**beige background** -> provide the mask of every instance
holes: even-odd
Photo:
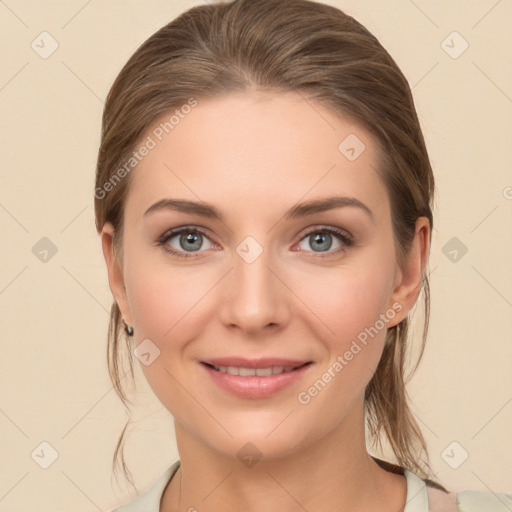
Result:
[[[0,365],[0,512],[72,510],[76,512],[107,510],[132,496],[130,490],[111,481],[111,457],[125,419],[124,409],[112,389],[106,370],[106,333],[111,296],[93,215],[94,171],[103,101],[115,76],[139,44],[182,11],[202,1],[171,0],[129,1],[72,0],[63,1],[8,0],[0,3],[1,56],[0,91],[2,157],[0,199],[1,252],[0,269],[1,352]],[[428,441],[437,478],[449,487],[512,492],[512,378],[511,374],[512,280],[512,186],[511,159],[512,79],[512,1],[329,0],[367,26],[395,58],[411,85],[437,180],[436,223],[432,251],[432,321],[425,357],[409,388],[415,411]],[[127,438],[127,460],[140,491],[177,459],[171,416],[154,397],[139,369],[136,421]],[[30,45],[45,30],[58,42],[58,50],[45,60]],[[36,256],[43,237],[50,239],[58,251],[44,262]],[[445,245],[454,237],[469,250],[453,262],[453,247]],[[52,454],[45,441],[59,454],[48,470],[39,466]],[[470,46],[458,58],[448,55],[460,52],[464,40],[449,35],[455,30]],[[450,468],[462,459],[464,449],[470,457],[456,469]],[[444,451],[454,441],[460,444]]]

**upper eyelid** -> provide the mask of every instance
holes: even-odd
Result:
[[[208,233],[208,230],[192,225],[188,226],[183,226],[167,230],[160,236],[158,240],[160,241],[164,240],[168,240],[185,232],[197,232],[206,237],[212,241]]]

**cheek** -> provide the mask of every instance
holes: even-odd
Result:
[[[321,412],[327,425],[337,423],[346,411],[350,410],[356,400],[364,396],[364,390],[374,374],[381,357],[387,331],[385,319],[392,320],[394,311],[388,312],[386,308],[388,296],[387,280],[380,278],[378,272],[359,275],[354,272],[337,280],[331,280],[330,286],[340,285],[337,290],[327,294],[320,288],[312,288],[308,297],[318,312],[323,324],[329,327],[329,336],[323,336],[323,346],[326,354],[314,375],[305,385],[298,397],[299,403],[306,405],[311,404],[312,408],[306,407],[303,412],[308,415],[315,411]],[[327,329],[321,328],[316,333],[325,333]]]
[[[151,276],[143,275],[138,274],[130,282],[127,288],[130,307],[137,330],[138,337],[155,339],[161,338],[163,334],[171,328],[175,322],[173,317],[179,308],[179,298],[176,293],[169,289],[165,294],[161,283],[154,282]]]
[[[388,301],[392,290],[394,262],[391,256],[386,258],[382,256],[371,261],[365,259],[335,270],[331,270],[319,279],[308,279],[307,304],[315,314],[314,324],[318,326],[317,334],[322,336],[329,361],[327,368],[321,368],[321,371],[328,370],[337,376],[333,389],[350,388],[355,392],[362,391],[373,374],[382,354],[388,322],[394,318],[395,310],[388,311]]]
[[[190,398],[186,391],[189,386],[186,380],[186,370],[183,366],[182,351],[189,340],[199,337],[204,326],[196,317],[200,308],[200,299],[204,292],[196,288],[182,273],[166,271],[162,268],[153,267],[150,270],[133,274],[127,284],[129,303],[135,327],[135,345],[149,347],[150,359],[149,364],[142,360],[133,359],[135,364],[139,364],[146,379],[155,394],[161,402],[172,414],[180,416],[184,408],[190,407]],[[151,340],[151,345],[146,340]]]
[[[130,273],[127,282],[127,293],[130,308],[139,336],[162,341],[166,340],[179,339],[177,332],[183,332],[185,326],[193,327],[198,324],[194,319],[200,307],[201,299],[212,285],[203,273],[198,272],[194,273],[180,268],[170,269],[168,265],[141,264],[138,270]]]
[[[323,322],[329,335],[333,339],[346,340],[355,336],[366,328],[372,326],[386,310],[392,288],[392,268],[386,265],[374,265],[361,267],[349,266],[328,272],[323,277],[318,275],[313,279],[308,279],[306,288],[301,291],[302,296],[307,297],[307,305],[317,317],[317,322]]]

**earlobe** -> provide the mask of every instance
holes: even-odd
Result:
[[[391,296],[389,307],[395,304],[400,304],[401,307],[398,314],[394,317],[393,321],[388,324],[388,328],[400,323],[405,318],[416,302],[422,287],[424,277],[427,263],[430,245],[430,223],[426,217],[421,217],[416,220],[415,235],[411,249],[406,256],[403,269],[397,269],[395,287]]]
[[[115,300],[119,307],[124,320],[127,324],[132,325],[127,299],[123,273],[119,259],[115,254],[113,242],[114,230],[111,223],[106,223],[101,232],[101,240],[103,253],[107,267],[108,279],[110,288]]]

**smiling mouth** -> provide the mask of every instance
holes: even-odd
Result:
[[[258,368],[252,368],[229,366],[216,366],[212,364],[203,362],[203,364],[216,371],[222,373],[244,377],[259,376],[263,377],[267,376],[278,375],[295,371],[307,365],[311,364],[311,362],[307,362],[296,366],[273,366]]]

